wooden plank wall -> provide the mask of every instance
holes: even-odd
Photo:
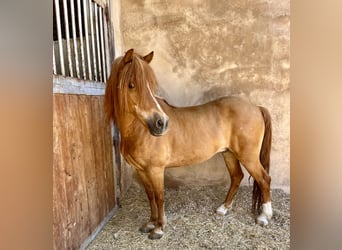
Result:
[[[103,102],[103,96],[94,96],[63,94],[54,94],[53,99],[53,143],[53,212],[54,216],[53,227],[54,249],[58,250],[65,249],[79,249],[80,245],[86,240],[107,215],[115,206],[115,201],[113,165],[113,152],[110,126],[105,124],[102,104]]]

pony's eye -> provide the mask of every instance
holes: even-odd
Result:
[[[135,87],[134,83],[133,82],[129,82],[129,88],[132,89]]]

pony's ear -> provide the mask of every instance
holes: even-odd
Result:
[[[134,50],[133,48],[131,49],[126,52],[124,57],[123,60],[125,64],[131,62],[133,57]]]
[[[150,63],[153,58],[154,52],[153,51],[151,52],[147,55],[142,58],[148,63]]]

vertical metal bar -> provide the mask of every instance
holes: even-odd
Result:
[[[55,53],[55,49],[54,40],[53,43],[53,74],[56,74],[56,70],[57,72],[56,68]]]
[[[63,50],[62,38],[61,31],[61,24],[60,15],[59,2],[58,0],[54,0],[56,13],[56,17],[57,31],[58,40],[59,54],[61,69],[61,74],[64,75],[65,75],[64,57]]]
[[[81,9],[81,5],[80,0],[77,0],[78,17],[79,31],[80,42],[81,52],[82,67],[83,71],[83,78],[85,81],[86,77],[86,68],[85,63],[84,48],[83,37],[82,20]]]
[[[97,81],[97,71],[96,54],[95,42],[94,35],[95,37],[94,32],[93,15],[93,5],[92,0],[89,0],[89,5],[90,19],[91,37],[92,53],[93,57],[92,58],[93,63],[94,75],[95,81]]]
[[[71,10],[72,24],[73,44],[74,46],[75,62],[76,72],[77,78],[80,78],[79,60],[78,57],[78,49],[76,37],[76,32],[75,17],[75,13],[74,0],[71,0],[70,2],[71,6]]]
[[[109,36],[107,19],[105,13],[103,15],[104,31],[105,53],[105,60],[107,72],[108,77],[110,74],[109,70],[110,68],[109,55],[109,51],[108,36]]]
[[[68,13],[68,9],[66,0],[63,0],[64,15],[65,27],[66,36],[67,48],[67,53],[69,65],[69,74],[72,78],[73,76],[73,72],[72,59],[71,55],[70,40],[69,30]]]
[[[98,9],[100,9],[101,7],[98,8],[96,3],[95,5],[95,28],[97,29],[95,29],[97,45],[98,64],[99,80],[100,81],[102,82],[103,81],[102,78],[101,61],[100,47],[99,36],[99,28],[98,21],[99,23],[98,16]]]
[[[100,29],[101,45],[101,53],[102,57],[103,73],[103,80],[105,83],[107,79],[106,75],[106,71],[105,54],[104,40],[103,33],[103,21],[102,16],[103,8],[100,8],[99,18],[100,20]]]
[[[88,33],[89,35],[88,28],[88,22],[87,5],[87,0],[84,0],[83,3],[84,14],[85,30],[86,44],[87,56],[88,68],[89,80],[92,80],[92,73],[90,57],[89,39]]]

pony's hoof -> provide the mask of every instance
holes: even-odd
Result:
[[[256,220],[257,224],[258,224],[262,226],[266,226],[270,223],[269,222],[265,215],[261,214],[263,215],[258,216]]]
[[[150,234],[148,236],[149,239],[154,240],[162,238],[163,234],[163,231],[160,229],[156,229],[158,230],[152,230]]]
[[[216,209],[216,213],[223,216],[227,215],[229,210],[228,207],[227,209],[223,203],[221,206]]]
[[[143,225],[139,228],[139,231],[143,233],[150,233],[155,227],[155,225],[151,222],[149,222]]]

